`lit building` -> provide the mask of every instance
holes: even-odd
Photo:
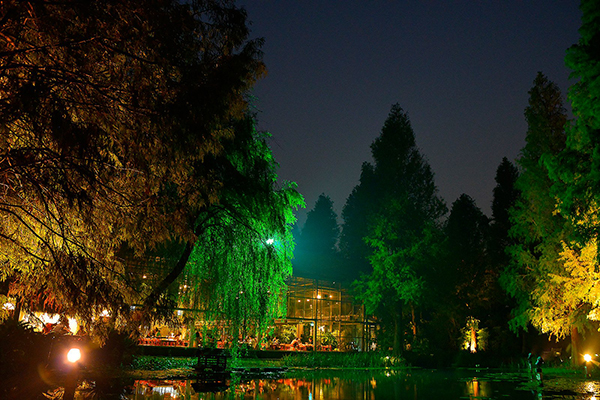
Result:
[[[288,281],[287,304],[287,315],[285,319],[275,320],[275,334],[283,343],[288,344],[292,343],[294,337],[299,339],[303,350],[309,350],[313,347],[317,350],[334,350],[345,351],[369,349],[375,332],[375,324],[367,318],[363,305],[355,300],[344,286],[338,282],[334,282],[293,276]],[[292,350],[289,345],[282,348]]]

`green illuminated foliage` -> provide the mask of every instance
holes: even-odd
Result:
[[[558,184],[557,194],[561,200],[560,211],[577,221],[577,239],[583,245],[591,238],[597,236],[600,226],[596,222],[582,217],[588,214],[589,209],[600,203],[600,151],[600,51],[600,2],[596,0],[582,0],[580,7],[582,11],[582,23],[579,42],[568,49],[565,63],[572,71],[570,77],[578,81],[569,89],[569,98],[575,118],[567,129],[567,145],[553,169],[553,178]]]
[[[583,286],[577,282],[574,264],[586,265],[585,256],[588,251],[570,238],[579,218],[574,219],[560,212],[562,197],[556,197],[562,185],[550,178],[556,173],[556,161],[564,156],[568,139],[565,133],[566,116],[559,89],[540,73],[536,78],[534,87],[530,90],[530,104],[525,113],[528,123],[527,143],[518,162],[523,169],[516,185],[523,193],[512,212],[513,225],[510,232],[516,242],[509,249],[513,261],[503,274],[503,285],[516,302],[511,323],[511,329],[526,328],[529,323],[542,332],[558,338],[571,337],[572,361],[578,363],[578,341],[580,333],[591,327],[589,318],[590,304],[578,289]]]
[[[531,294],[538,285],[542,285],[548,274],[562,271],[563,267],[559,260],[561,244],[565,237],[567,221],[556,210],[556,199],[552,193],[552,183],[547,166],[544,160],[555,156],[564,148],[565,142],[564,127],[566,120],[560,89],[539,72],[530,93],[529,105],[525,111],[528,127],[525,146],[518,161],[521,168],[521,173],[515,184],[522,194],[511,213],[513,223],[510,233],[516,242],[509,248],[512,261],[503,274],[502,282],[507,291],[516,301],[511,327],[514,331],[519,328],[526,328],[530,320],[529,313],[535,301]]]
[[[545,330],[560,337],[566,335],[571,327],[572,357],[574,363],[581,363],[576,342],[581,328],[588,327],[590,319],[595,319],[596,300],[578,289],[595,285],[598,256],[593,263],[589,258],[589,254],[595,247],[600,226],[597,216],[597,205],[600,199],[600,158],[599,154],[600,110],[600,3],[596,0],[582,0],[580,7],[583,13],[579,42],[567,51],[566,64],[572,70],[571,77],[578,81],[570,87],[569,93],[574,119],[566,128],[566,145],[557,156],[544,159],[553,183],[552,196],[556,201],[552,221],[562,218],[564,227],[559,235],[551,237],[550,244],[554,263],[562,264],[562,269],[549,267],[545,272],[549,275],[537,281],[542,281],[541,290],[535,298],[541,300],[533,303],[532,320]],[[580,280],[586,278],[587,283]]]
[[[204,317],[210,320],[228,320],[237,328],[257,328],[264,333],[267,323],[273,318],[285,315],[284,301],[285,279],[292,274],[291,261],[293,249],[292,226],[295,221],[293,211],[303,205],[303,200],[296,190],[295,184],[286,183],[281,187],[277,186],[276,165],[266,141],[269,135],[256,132],[253,118],[248,118],[237,125],[235,139],[225,145],[226,157],[232,162],[219,203],[211,207],[198,224],[203,229],[195,244],[188,263],[182,273],[179,284],[189,286],[189,290],[183,291],[180,301],[194,309],[206,310]]]

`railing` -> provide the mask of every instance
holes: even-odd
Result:
[[[188,347],[189,343],[187,340],[176,339],[164,338],[140,338],[138,341],[138,345],[147,346],[157,346],[178,347]]]

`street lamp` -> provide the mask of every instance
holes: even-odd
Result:
[[[591,355],[589,354],[585,354],[583,358],[584,358],[585,364],[585,375],[586,377],[589,376],[588,373],[588,364],[592,359]]]
[[[69,350],[67,354],[67,361],[74,364],[81,359],[81,353],[80,349],[76,348],[73,348]]]
[[[81,358],[82,354],[80,348],[71,348],[67,353],[66,358],[67,362],[71,364],[70,370],[67,373],[64,391],[63,400],[73,400],[78,381],[78,362]]]

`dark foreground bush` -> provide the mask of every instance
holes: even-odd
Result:
[[[42,393],[50,387],[46,384],[48,380],[45,371],[48,361],[49,352],[51,345],[51,338],[37,333],[28,325],[12,319],[6,319],[0,326],[0,399],[15,399],[19,398],[28,399],[42,398]]]

